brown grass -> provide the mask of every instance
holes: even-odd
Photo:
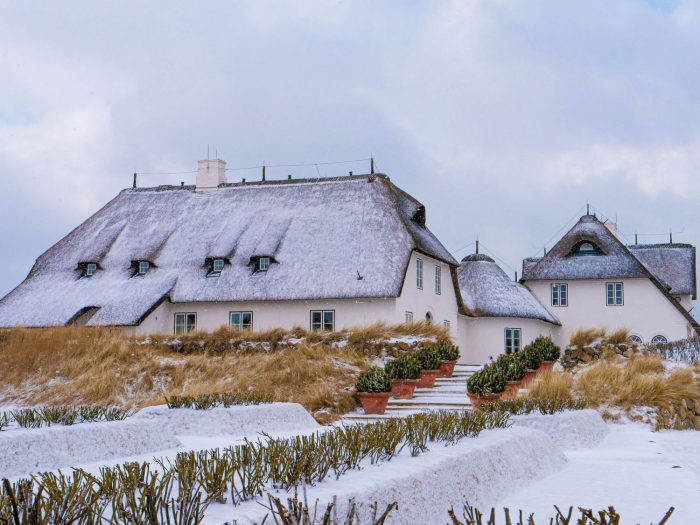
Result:
[[[343,348],[334,349],[315,340],[275,352],[262,351],[178,354],[159,344],[147,344],[127,337],[119,329],[100,329],[73,327],[35,330],[15,329],[0,333],[0,362],[4,363],[0,381],[0,402],[23,405],[100,404],[140,407],[163,403],[163,395],[192,394],[241,389],[269,394],[279,401],[300,402],[322,422],[327,422],[356,407],[353,399],[354,383],[360,370],[369,367],[371,356],[354,347],[380,333],[400,335],[402,327],[375,326],[350,334],[355,342]],[[275,331],[262,334],[253,332],[245,335],[251,340],[267,341],[290,336],[287,332]],[[221,344],[231,335],[228,330],[206,335]],[[411,333],[420,333],[419,329],[410,324]],[[436,334],[445,334],[441,329],[431,329]],[[334,336],[323,334],[330,340]]]
[[[527,397],[534,399],[572,399],[572,390],[573,380],[571,374],[552,371],[546,373],[529,388]]]
[[[606,338],[606,343],[613,345],[616,345],[630,342],[630,331],[625,328],[620,328],[609,334]]]
[[[587,329],[580,329],[573,333],[570,340],[570,345],[579,348],[583,348],[589,345],[598,339],[604,339],[606,336],[606,330],[603,328],[589,328]]]

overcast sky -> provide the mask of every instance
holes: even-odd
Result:
[[[476,237],[502,260],[505,271],[519,270],[522,258],[536,254],[589,203],[602,213],[619,221],[621,231],[633,240],[634,232],[665,234],[639,237],[642,242],[664,242],[671,228],[677,241],[700,243],[700,6],[697,2],[628,0],[567,2],[478,0],[422,2],[337,1],[255,2],[0,2],[0,274],[0,297],[24,279],[36,257],[130,184],[133,171],[192,171],[208,146],[233,167],[331,161],[375,157],[378,169],[427,205],[428,225],[458,259],[470,252]],[[368,162],[318,167],[322,175],[368,172]],[[194,181],[194,175],[143,176],[142,185]],[[315,168],[268,170],[269,178],[315,175]],[[259,178],[259,171],[231,172],[230,178]]]

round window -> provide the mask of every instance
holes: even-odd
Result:
[[[634,343],[638,345],[644,344],[642,339],[639,335],[633,334],[630,336],[630,340]]]
[[[660,335],[656,335],[652,338],[651,342],[655,344],[663,344],[668,343],[668,339],[664,336],[659,334]]]

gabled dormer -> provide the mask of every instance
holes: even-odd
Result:
[[[272,264],[276,264],[278,262],[272,256],[264,255],[257,256],[251,257],[249,264],[253,269],[253,273],[267,272],[270,268]]]
[[[230,265],[230,261],[225,257],[208,257],[205,259],[206,277],[217,277],[221,275],[227,265]]]
[[[85,261],[83,262],[79,262],[77,269],[79,273],[79,278],[89,278],[93,277],[96,273],[102,269],[98,262],[92,261]]]
[[[132,272],[132,276],[144,276],[156,266],[152,262],[148,260],[143,259],[141,260],[136,260],[132,261],[131,266]]]

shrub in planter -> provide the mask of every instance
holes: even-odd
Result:
[[[527,370],[537,370],[540,366],[543,360],[543,355],[541,349],[537,346],[533,342],[525,346],[523,350],[516,354],[519,358]]]
[[[504,397],[513,398],[517,396],[518,391],[527,372],[527,371],[522,361],[517,354],[503,354],[496,360],[496,365],[502,372],[506,381],[506,387],[504,391]]]
[[[383,414],[386,409],[391,389],[391,380],[385,371],[381,368],[373,367],[359,375],[356,386],[361,403],[366,414]]]
[[[543,373],[552,369],[555,361],[558,360],[561,354],[561,349],[548,337],[540,336],[531,343],[539,349],[543,358],[539,371]]]
[[[397,399],[409,399],[413,397],[414,391],[422,372],[419,363],[412,357],[404,355],[388,362],[385,366],[385,371],[392,381],[391,396]]]
[[[486,366],[472,375],[467,382],[468,395],[474,407],[477,407],[482,404],[496,401],[504,390],[506,386],[506,380],[503,371],[499,368],[498,364],[494,362]]]
[[[452,377],[456,363],[460,356],[459,348],[450,341],[440,341],[434,345],[434,346],[440,355],[441,359],[440,370],[439,377]]]
[[[436,348],[432,346],[428,346],[419,349],[412,355],[418,362],[422,370],[421,377],[418,384],[418,388],[432,388],[439,373],[439,369],[441,364],[441,359],[440,354]]]

